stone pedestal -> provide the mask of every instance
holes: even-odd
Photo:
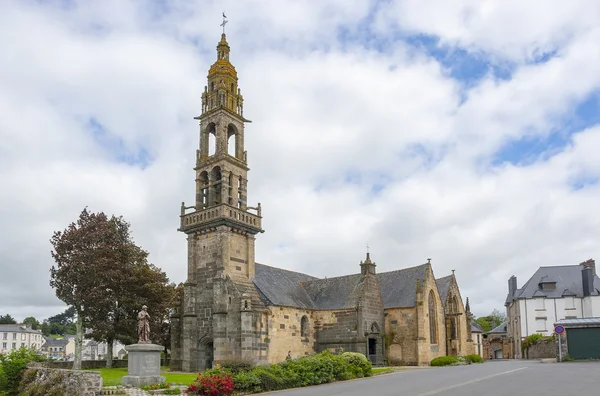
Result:
[[[160,355],[164,348],[162,346],[153,344],[133,344],[125,347],[128,353],[128,375],[122,378],[122,384],[138,387],[144,385],[156,384],[165,382],[165,377],[160,375]]]

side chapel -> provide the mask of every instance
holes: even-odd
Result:
[[[378,274],[369,253],[357,266],[357,274],[323,279],[255,262],[255,236],[262,231],[261,205],[249,206],[247,176],[249,170],[247,153],[244,149],[245,123],[251,122],[244,117],[242,96],[235,68],[230,62],[230,49],[224,32],[217,46],[217,59],[208,72],[208,83],[202,94],[202,112],[197,118],[200,124],[200,144],[196,154],[196,202],[189,207],[182,203],[179,230],[187,235],[188,253],[188,272],[182,305],[172,317],[171,370],[196,372],[228,359],[250,358],[260,365],[284,360],[289,353],[294,358],[325,350],[362,352],[375,364],[428,365],[432,358],[445,355],[463,355],[473,353],[469,304],[464,307],[455,274],[436,279],[430,262],[408,268]],[[212,134],[216,145],[214,153],[209,153],[209,139]]]

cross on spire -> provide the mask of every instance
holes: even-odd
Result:
[[[223,19],[223,20],[222,24],[219,25],[223,27],[223,34],[225,34],[225,26],[228,22],[227,18],[224,12],[222,13]]]
[[[368,244],[366,246],[367,255],[369,252],[369,250],[370,248]]]

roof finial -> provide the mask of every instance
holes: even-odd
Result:
[[[224,12],[222,13],[223,19],[223,21],[221,25],[219,25],[223,27],[223,34],[225,34],[225,25],[228,23],[227,18]]]
[[[452,271],[451,269],[453,276],[455,272],[455,271],[453,268]]]
[[[427,258],[428,264],[432,263],[431,262],[431,258]]]
[[[370,248],[368,244],[366,246],[366,259],[369,260],[370,260]]]

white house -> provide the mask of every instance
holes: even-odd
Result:
[[[0,353],[9,353],[10,351],[25,347],[40,351],[41,345],[45,342],[41,332],[42,331],[31,329],[30,325],[22,324],[0,324]]]
[[[480,356],[483,357],[483,330],[482,328],[477,322],[473,321],[471,325],[471,329],[474,348],[474,352]]]
[[[517,279],[513,275],[508,281],[508,294],[505,305],[507,309],[507,335],[512,344],[515,358],[522,358],[521,341],[527,336],[537,333],[548,336],[553,334],[553,324],[562,319],[571,319],[595,317],[600,317],[600,279],[596,274],[595,261],[591,259],[577,265],[570,265],[546,267],[540,267],[533,275],[521,288],[517,288]]]
[[[88,340],[83,348],[82,355],[82,360],[98,360],[105,359],[108,352],[108,346],[106,342],[97,342],[93,340]],[[119,353],[124,350],[125,345],[116,340],[113,343],[113,359],[123,358],[123,353]]]

